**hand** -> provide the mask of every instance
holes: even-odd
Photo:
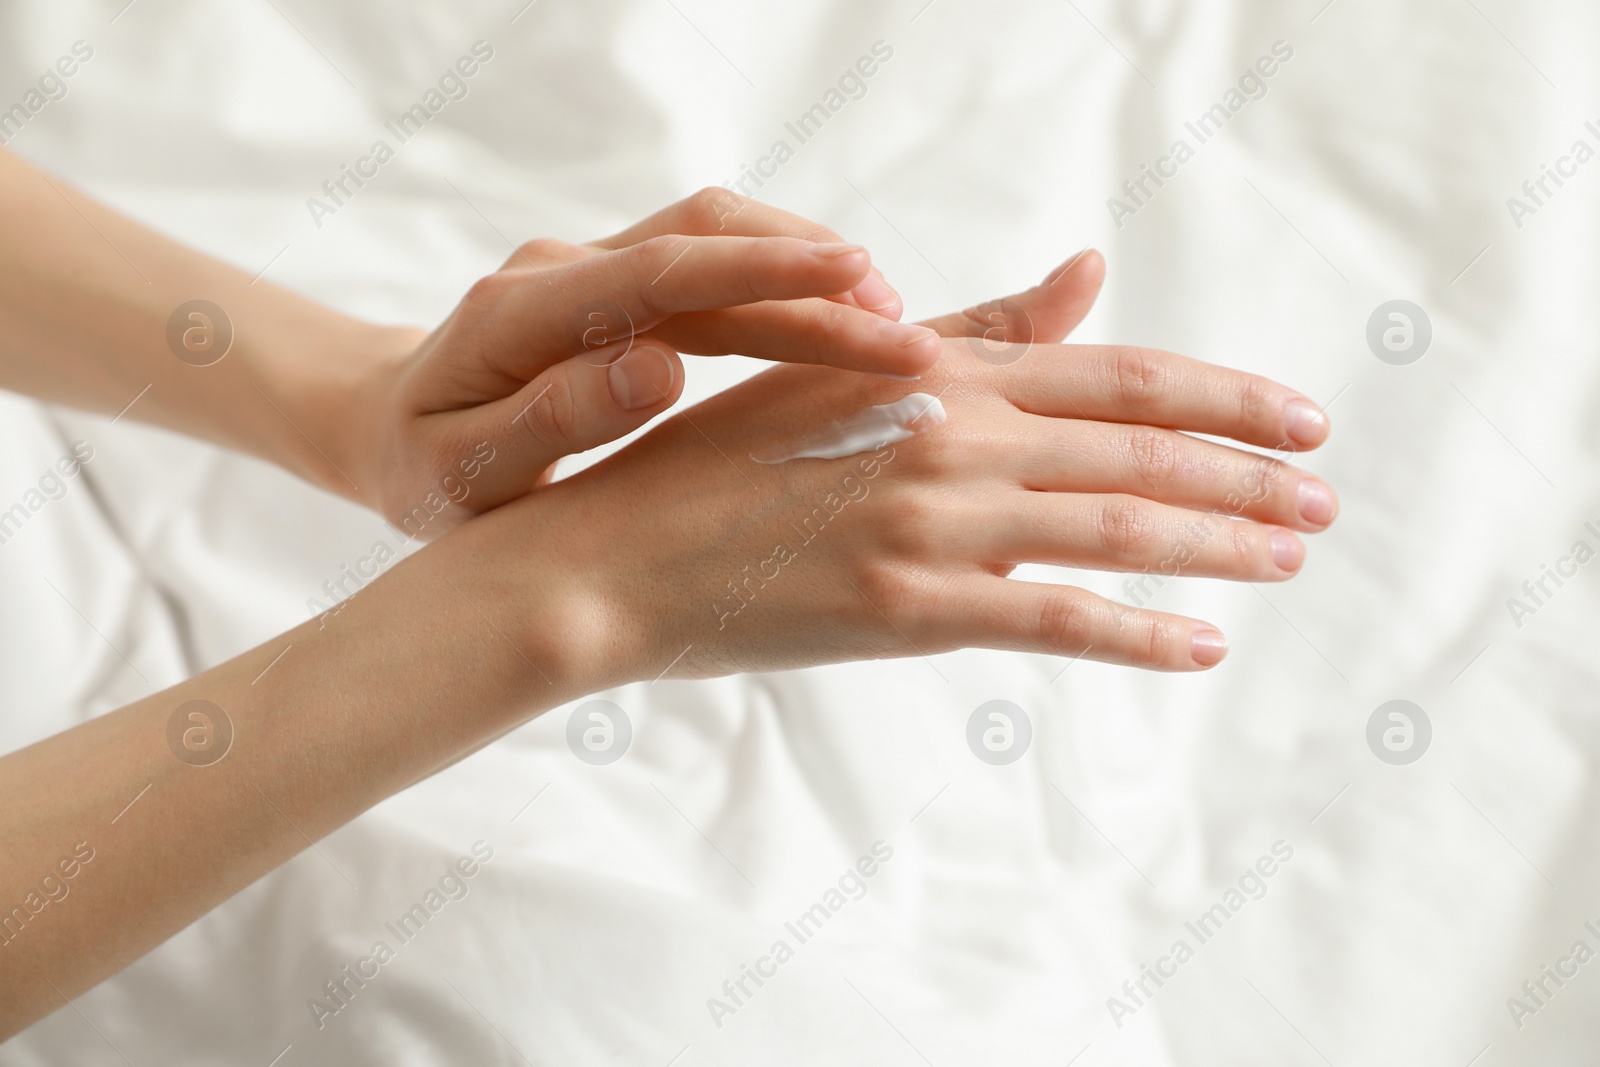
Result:
[[[622,452],[460,531],[467,558],[495,559],[494,574],[462,586],[472,600],[517,586],[518,561],[558,558],[584,561],[552,591],[545,572],[528,569],[524,578],[546,595],[498,601],[505,629],[578,670],[595,688],[667,673],[694,677],[858,659],[929,654],[972,646],[1075,656],[1161,670],[1201,670],[1221,661],[1227,646],[1219,630],[1198,620],[1120,605],[1078,588],[1012,580],[1006,576],[1023,561],[1150,574],[1149,583],[1188,574],[1251,581],[1282,581],[1300,570],[1305,548],[1294,531],[1320,531],[1334,519],[1338,500],[1323,482],[1274,458],[1197,439],[1196,432],[1287,451],[1315,448],[1328,436],[1327,418],[1304,396],[1265,379],[1146,349],[1034,343],[1002,366],[979,358],[970,340],[949,339],[937,367],[914,386],[800,366],[777,367],[666,422]],[[873,454],[763,466],[748,457],[915,390],[939,395],[949,420]],[[1052,330],[1071,328],[1098,284],[1099,267],[1090,261],[1065,299],[1033,291],[1011,301]]]
[[[865,250],[814,224],[720,189],[688,199],[620,234],[584,247],[546,239],[523,245],[500,271],[477,282],[448,320],[400,360],[378,362],[347,420],[350,462],[372,505],[416,536],[429,539],[468,516],[498,506],[540,483],[553,461],[627,435],[672,405],[681,393],[685,375],[675,350],[704,354],[741,354],[906,376],[922,372],[938,355],[937,336],[926,328],[897,323],[900,300],[875,271]]]
[[[432,333],[364,322],[170,241],[0,150],[0,278],[0,387],[57,403],[153,423],[272,461],[322,487],[376,508],[412,535],[426,540],[468,515],[496,506],[537,484],[552,460],[632,432],[671,405],[682,386],[682,367],[674,351],[742,353],[913,376],[938,356],[933,332],[897,322],[901,304],[862,251],[821,226],[717,189],[698,194],[616,236],[585,247],[537,241],[521,248],[504,269],[479,282],[444,324]],[[198,299],[209,327],[197,336],[182,325],[196,320]]]

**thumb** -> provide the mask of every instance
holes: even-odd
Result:
[[[946,337],[984,337],[997,342],[1028,343],[1058,343],[1082,322],[1097,299],[1105,274],[1105,261],[1098,251],[1089,248],[1059,266],[1039,284],[1018,294],[990,301],[962,312],[945,315],[920,323]]]
[[[485,466],[477,500],[482,511],[522,495],[539,484],[547,469],[562,457],[580,453],[626,436],[672,405],[682,393],[685,371],[676,351],[651,339],[633,338],[613,346],[574,357],[547,368],[511,396],[471,411],[473,435],[496,444],[497,459]]]

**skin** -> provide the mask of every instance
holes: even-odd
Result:
[[[450,318],[432,333],[359,321],[167,240],[5,152],[0,152],[0,210],[8,223],[0,245],[0,387],[74,407],[155,423],[281,464],[314,484],[398,518],[435,492],[483,440],[505,450],[467,501],[425,532],[427,537],[532,488],[556,459],[615,439],[649,422],[676,401],[685,379],[678,351],[793,359],[898,375],[915,374],[938,358],[934,331],[897,322],[901,300],[872,268],[869,253],[826,229],[750,201],[730,206],[722,189],[697,195],[613,237],[580,247],[540,240],[521,247],[501,270],[477,282]],[[199,296],[224,308],[236,337],[225,357],[209,367],[190,366],[168,350],[168,320],[178,306]],[[584,311],[599,302],[622,313],[607,329],[631,323],[639,338],[607,350],[594,348]]]
[[[1328,424],[1300,394],[1262,379],[1145,349],[1057,345],[1088,311],[1103,279],[1104,261],[1086,252],[1025,293],[926,323],[939,337],[903,345],[883,332],[900,307],[862,252],[810,249],[838,239],[812,222],[705,193],[604,242],[527,245],[432,334],[362,324],[177,247],[10,160],[0,161],[0,206],[19,223],[0,240],[0,385],[59,402],[111,412],[151,385],[129,413],[271,459],[393,516],[459,470],[463,446],[489,439],[497,452],[454,508],[460,524],[329,612],[180,684],[0,758],[0,919],[35,910],[0,937],[0,1038],[15,1032],[120,969],[336,827],[547,710],[617,684],[992,646],[1182,672],[1214,666],[1226,651],[1219,632],[1200,621],[1119,606],[1078,589],[1005,578],[1024,561],[1273,581],[1292,576],[1304,556],[1297,536],[1330,523],[1337,503],[1323,484],[1283,463],[1188,436],[1195,432],[1288,451],[1320,445]],[[915,389],[940,396],[950,419],[872,455],[761,466],[748,456]],[[547,480],[553,459],[634,429],[675,402],[683,370],[672,350],[751,353],[792,361],[659,424],[632,446],[567,480]],[[239,332],[233,352],[211,368],[188,367],[164,348],[166,316],[198,292],[227,307]],[[168,743],[195,699],[222,709],[233,737],[222,759],[197,767]],[[570,330],[574,310],[602,297],[624,310],[640,333],[615,362]],[[629,408],[611,388],[616,366],[640,353],[671,371],[658,397]],[[25,903],[83,845],[94,850],[63,900],[31,910]],[[793,557],[769,564],[781,542]]]

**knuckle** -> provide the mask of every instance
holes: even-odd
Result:
[[[1240,574],[1254,574],[1263,571],[1265,563],[1272,557],[1265,529],[1236,520],[1223,520],[1230,526],[1228,544],[1232,572]]]
[[[566,242],[551,238],[537,238],[522,243],[516,250],[515,260],[530,261],[537,263],[570,261],[582,252],[577,247]]]
[[[830,346],[835,345],[846,336],[854,320],[852,309],[843,304],[832,301],[822,301],[817,311],[816,324],[822,341]]]
[[[925,560],[930,558],[936,553],[939,541],[938,530],[939,510],[927,497],[917,493],[905,493],[895,502],[894,519],[888,527],[889,546],[899,558]]]
[[[1228,489],[1223,504],[1228,514],[1235,516],[1262,510],[1264,501],[1271,510],[1289,509],[1293,511],[1295,507],[1293,496],[1282,494],[1284,466],[1267,458],[1253,458],[1228,463],[1220,469],[1227,481]]]
[[[475,315],[487,314],[497,307],[515,284],[515,278],[501,271],[478,278],[469,288],[462,301],[463,309]]]
[[[807,340],[811,359],[824,364],[837,361],[842,351],[849,351],[860,346],[861,340],[851,319],[851,307],[832,301],[815,301],[816,306],[809,311]]]
[[[1103,548],[1116,560],[1126,562],[1141,558],[1155,537],[1154,523],[1147,509],[1136,498],[1125,496],[1113,496],[1102,504],[1098,518],[1099,534]]]
[[[992,301],[982,304],[965,308],[961,313],[967,323],[965,333],[969,336],[987,336],[989,332],[997,327],[1004,331],[1005,324],[999,301]]]
[[[860,568],[855,578],[855,584],[872,609],[869,613],[875,615],[879,612],[895,626],[904,627],[913,625],[918,614],[919,586],[910,570],[906,567],[885,561],[875,561]]]
[[[667,270],[678,255],[683,252],[687,238],[680,235],[664,235],[649,238],[626,249],[621,261],[627,272],[626,282],[633,291],[639,304],[650,317],[664,314],[659,287],[655,284]]]
[[[1148,405],[1162,398],[1170,378],[1169,370],[1159,353],[1137,347],[1122,346],[1115,348],[1111,356],[1111,369],[1118,398],[1124,405],[1135,406]]]
[[[1245,495],[1250,504],[1259,501],[1268,501],[1275,498],[1280,509],[1291,516],[1299,512],[1294,491],[1294,480],[1289,475],[1289,467],[1279,462],[1270,459],[1254,462],[1250,474],[1250,492]]]
[[[1220,514],[1213,514],[1195,522],[1192,542],[1205,547],[1205,554],[1196,553],[1190,561],[1198,560],[1197,566],[1229,576],[1253,575],[1260,571],[1264,539],[1258,538],[1255,524],[1247,520],[1230,518]]]
[[[1041,606],[1037,623],[1039,640],[1043,647],[1074,653],[1082,652],[1093,644],[1094,613],[1084,595],[1071,591],[1063,591],[1047,598]]]
[[[963,309],[963,332],[970,337],[982,337],[988,342],[1027,346],[1033,343],[1035,336],[1033,320],[1026,306],[1015,297],[1008,296],[994,299],[981,304]]]
[[[776,294],[773,287],[789,273],[783,257],[788,248],[772,243],[763,242],[764,247],[757,249],[753,258],[746,260],[747,268],[736,272],[728,281],[737,280],[737,302],[741,304],[752,304],[761,302]]]
[[[529,433],[540,443],[548,445],[564,445],[579,438],[581,426],[580,412],[570,383],[563,378],[557,377],[551,381],[525,412],[523,419]]]
[[[1182,648],[1183,632],[1174,622],[1161,618],[1154,618],[1149,623],[1141,651],[1143,657],[1142,662],[1153,665],[1171,662],[1178,657],[1178,652]]]
[[[1276,409],[1280,406],[1277,400],[1276,390],[1262,379],[1247,376],[1241,384],[1238,395],[1240,425],[1249,428],[1273,424],[1277,420]]]
[[[655,271],[645,275],[646,282],[662,269],[680,249],[687,238],[682,235],[656,235],[628,247],[629,257],[641,272]]]
[[[684,211],[688,228],[698,232],[723,229],[727,219],[743,211],[750,202],[747,198],[731,190],[718,186],[705,186],[684,200]]]
[[[1129,431],[1127,439],[1128,454],[1136,473],[1152,486],[1164,486],[1177,478],[1180,472],[1181,456],[1178,442],[1173,434],[1159,429],[1142,427]]]

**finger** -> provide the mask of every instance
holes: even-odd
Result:
[[[614,235],[592,243],[604,249],[619,249],[654,238],[676,234],[762,237],[785,236],[820,243],[840,243],[844,239],[828,227],[720,187],[708,187]],[[836,300],[897,321],[904,307],[899,296],[875,269],[848,291],[831,296]]]
[[[1338,497],[1324,481],[1270,457],[1225,446],[1166,429],[1024,415],[1011,445],[1024,488],[1052,492],[1133,494],[1168,504],[1312,531],[1324,530],[1338,514]]]
[[[480,280],[464,300],[460,313],[490,325],[494,341],[490,368],[518,385],[560,359],[597,349],[652,328],[673,314],[724,308],[753,302],[815,297],[838,291],[864,276],[870,262],[865,250],[853,245],[815,244],[792,238],[700,237],[662,237],[543,271],[503,271]]]
[[[1056,268],[1039,284],[1020,293],[988,302],[958,313],[949,314],[922,322],[945,337],[984,337],[996,342],[1023,343],[1058,343],[1082,322],[1098,297],[1105,276],[1105,261],[1098,251],[1087,248]]]
[[[1189,575],[1258,582],[1287,580],[1298,571],[1305,558],[1304,544],[1288,529],[1170,506],[1129,494],[1060,494],[1023,491],[994,506],[980,549],[998,563],[1034,562],[1104,570],[1147,572],[1167,577]]]
[[[546,469],[558,459],[619,439],[644,425],[679,399],[685,377],[680,358],[667,346],[641,338],[626,347],[626,352],[602,366],[575,357],[544,370],[515,394],[467,413],[445,413],[435,418],[457,417],[462,423],[454,433],[474,443],[482,439],[493,444],[497,458],[484,469],[476,484],[478,510],[485,510],[520,496],[535,486]]]
[[[839,368],[913,379],[929,369],[941,355],[938,335],[925,327],[893,321],[834,301],[814,299],[760,303],[713,312],[679,314],[667,320],[651,332],[681,352],[703,355],[737,354],[781,362],[828,365]]]
[[[569,245],[553,238],[540,238],[517,248],[501,266],[502,270],[519,268],[544,270],[580,261],[608,250],[600,242],[593,245]],[[899,296],[883,282],[883,276],[875,266],[851,293],[831,294],[823,299],[841,306],[872,312],[875,318],[890,318],[891,322],[899,319]],[[757,204],[752,200],[753,205],[794,220],[795,226],[769,226],[744,234],[730,230],[727,237],[796,237],[823,243],[836,243],[843,239],[826,227],[816,226],[798,216]],[[816,237],[786,231],[805,229]],[[666,232],[642,238],[664,237]],[[894,315],[884,314],[893,305]]]
[[[1324,411],[1303,395],[1268,379],[1157,350],[1130,347],[1066,346],[1039,349],[1032,358],[1015,362],[997,375],[1000,390],[1019,408],[1038,415],[1149,425],[1226,437],[1259,446],[1295,450],[1316,448],[1328,437],[1329,423]]]
[[[516,248],[502,266],[502,270],[523,268],[539,271],[583,260],[597,254],[595,250],[587,246],[577,245],[554,239],[542,238],[526,242]]]
[[[898,293],[887,281],[877,268],[873,266],[865,279],[848,292],[833,295],[830,299],[855,307],[897,322],[904,311],[903,301]]]
[[[965,576],[947,588],[947,610],[941,612],[939,637],[948,645],[973,646],[1081,658],[1160,671],[1198,671],[1214,666],[1227,654],[1227,641],[1216,628],[1197,620],[1145,609],[1133,609],[1075,587],[1029,582],[983,574]]]
[[[669,318],[651,332],[681,352],[709,356],[736,354],[783,362],[820,364],[904,378],[917,378],[939,358],[935,332],[925,327],[897,323],[897,317],[872,312],[865,315],[858,301],[832,297],[764,303],[709,312],[689,312]],[[599,253],[595,246],[573,246],[557,241],[541,240],[524,245],[506,266],[539,264],[545,266],[574,262]],[[820,227],[811,227],[821,240],[837,236]],[[769,209],[799,224],[811,225],[806,220]]]
[[[618,233],[591,243],[601,248],[620,249],[659,236],[678,234],[744,236],[788,236],[819,243],[840,242],[843,238],[826,226],[720,187],[707,187],[686,198],[668,206]]]

